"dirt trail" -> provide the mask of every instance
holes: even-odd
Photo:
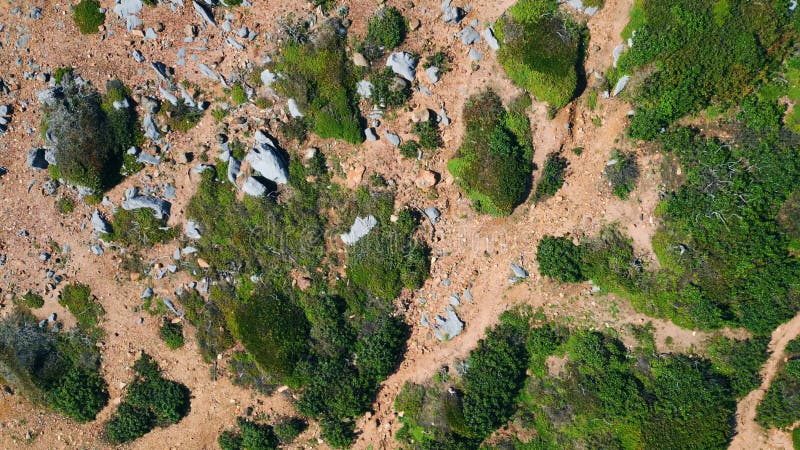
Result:
[[[755,422],[757,407],[763,398],[780,367],[785,361],[784,349],[790,341],[800,336],[800,313],[790,321],[780,326],[773,331],[769,346],[770,356],[761,371],[762,383],[760,387],[749,394],[739,402],[737,409],[736,435],[729,448],[737,450],[748,450],[756,448],[763,449],[793,449],[791,434],[775,429],[766,431]]]

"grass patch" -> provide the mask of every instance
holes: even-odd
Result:
[[[80,32],[83,34],[93,34],[99,32],[99,27],[105,22],[105,13],[100,11],[100,4],[95,0],[81,0],[73,9],[73,19]]]
[[[59,296],[59,304],[69,310],[76,319],[78,327],[84,332],[91,335],[98,336],[103,333],[99,326],[100,321],[105,313],[103,308],[92,294],[89,286],[74,282],[65,286]]]
[[[534,196],[535,201],[541,201],[553,196],[563,186],[565,173],[568,163],[567,159],[561,156],[557,153],[552,153],[547,156],[541,176],[537,184]]]

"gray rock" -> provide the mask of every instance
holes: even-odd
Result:
[[[427,217],[431,222],[435,224],[436,223],[440,220],[441,214],[439,210],[435,207],[432,206],[425,209],[424,212]]]
[[[32,6],[30,14],[29,12],[29,17],[35,20],[40,20],[43,16],[41,8],[37,7],[33,7]]]
[[[376,134],[374,129],[370,127],[364,130],[366,140],[372,142],[373,142],[378,140],[378,136]]]
[[[463,330],[464,324],[453,309],[454,308],[448,306],[444,317],[438,315],[435,320],[436,324],[434,326],[434,333],[437,339],[441,341],[448,341],[458,336]]]
[[[470,289],[468,288],[464,290],[463,295],[464,298],[468,300],[466,301],[472,302],[473,300],[473,296]]]
[[[167,66],[163,63],[158,61],[151,62],[151,66],[159,77],[165,81],[170,82],[168,70]]]
[[[190,239],[198,240],[201,239],[201,235],[200,231],[199,226],[194,220],[187,220],[184,226],[184,234]]]
[[[461,30],[457,35],[461,40],[464,45],[472,45],[480,42],[481,38],[480,34],[472,27],[468,26]]]
[[[404,52],[395,52],[390,55],[386,62],[386,66],[391,68],[394,73],[402,77],[408,81],[413,82],[415,78],[415,71],[417,64],[417,62],[411,54]]]
[[[175,249],[172,256],[173,260],[175,260],[177,261],[181,259],[181,253],[180,249]]]
[[[244,182],[242,186],[242,190],[248,195],[255,197],[260,197],[266,194],[267,190],[266,186],[259,181],[253,177],[248,177]]]
[[[244,50],[244,46],[237,41],[231,36],[226,37],[226,43],[231,47],[238,51],[240,51]]]
[[[440,70],[438,67],[432,66],[425,70],[426,74],[431,82],[435,84],[440,80]]]
[[[211,165],[203,164],[197,164],[192,170],[192,172],[196,174],[200,174],[207,170],[215,170],[215,167]]]
[[[253,148],[246,156],[245,159],[250,165],[254,169],[266,178],[278,184],[286,184],[288,181],[288,169],[285,163],[279,155],[276,148],[266,143],[262,143]]]
[[[113,100],[112,105],[115,110],[119,110],[126,109],[130,107],[130,105],[127,98],[124,98],[120,101],[114,101]]]
[[[624,90],[628,83],[631,77],[627,75],[623,75],[617,82],[612,92],[611,96],[616,96]]]
[[[142,106],[145,112],[149,114],[154,114],[158,112],[160,108],[160,101],[154,98],[147,96],[142,96],[141,100]]]
[[[56,321],[58,316],[57,317],[57,313],[53,312],[48,317],[48,321],[51,322],[51,323]]]
[[[188,246],[181,249],[181,253],[184,255],[189,255],[194,254],[198,252],[198,249],[194,247],[190,246]]]
[[[401,141],[400,137],[396,134],[388,132],[389,131],[384,131],[384,135],[389,142],[394,146],[397,147],[400,145]]]
[[[442,107],[438,116],[438,121],[444,125],[445,126],[449,126],[451,122],[444,107],[443,108]]]
[[[241,162],[234,157],[230,156],[228,162],[227,176],[229,181],[236,186],[236,180],[240,172],[241,168]]]
[[[270,87],[272,83],[274,83],[277,79],[277,75],[269,70],[270,69],[266,69],[261,73],[260,78],[262,82],[265,87]]]
[[[469,51],[468,55],[471,61],[481,61],[483,58],[483,54],[475,48],[471,48]]]
[[[131,188],[126,191],[125,196],[126,198],[123,200],[121,205],[124,210],[133,210],[145,208],[150,209],[154,212],[154,216],[159,219],[163,219],[169,217],[170,214],[171,204],[164,200],[151,196],[139,195],[137,188]]]
[[[99,256],[104,254],[104,250],[103,249],[100,245],[96,244],[95,244],[91,246],[90,249],[92,253]]]
[[[45,89],[37,92],[37,98],[40,103],[44,105],[50,106],[54,106],[63,96],[63,90],[59,86]]]
[[[459,298],[458,294],[453,294],[449,296],[449,304],[454,307],[458,307],[461,306],[460,298]]]
[[[41,252],[39,255],[39,259],[44,262],[48,261],[51,257],[51,254],[47,252]]]
[[[132,56],[136,62],[141,63],[145,61],[145,59],[141,52],[137,50],[133,50],[132,52]]]
[[[625,49],[625,45],[623,44],[618,44],[612,51],[613,63],[613,67],[617,68],[618,61]]]
[[[494,31],[492,27],[488,27],[483,31],[482,35],[487,44],[489,48],[495,51],[499,50],[500,46],[498,41],[495,36]]]
[[[527,271],[521,266],[517,264],[512,264],[511,263],[510,268],[515,277],[520,278],[527,278],[529,275]]]
[[[164,305],[174,314],[177,316],[181,317],[183,316],[183,312],[177,309],[171,299],[164,297],[163,300]]]
[[[153,28],[147,28],[145,31],[144,39],[143,39],[145,42],[150,40],[157,39],[158,35],[157,34]]]
[[[201,63],[199,64],[198,65],[198,69],[201,75],[202,75],[215,81],[220,81],[221,77],[215,72],[205,64]]]
[[[160,158],[149,154],[144,152],[142,152],[138,154],[136,161],[140,163],[155,165],[161,164],[160,163]]]
[[[55,150],[51,148],[47,148],[44,153],[44,157],[48,164],[53,165],[57,165],[56,155],[55,154]]]
[[[163,87],[159,86],[159,91],[166,101],[167,101],[174,106],[178,106],[178,100],[177,96],[176,96],[165,89]]]
[[[342,234],[339,236],[345,244],[349,246],[354,244],[369,233],[377,224],[377,219],[371,215],[365,218],[357,217],[355,220],[348,233]]]
[[[151,114],[146,114],[143,119],[143,127],[145,131],[144,135],[153,141],[158,141],[160,137],[160,133],[157,128]]]
[[[105,234],[112,232],[111,226],[108,222],[96,208],[91,217],[91,222],[95,231]]]
[[[464,16],[464,12],[461,8],[453,6],[443,7],[444,16],[443,17],[444,22],[450,24],[456,24],[460,22]],[[445,2],[449,4],[449,0]]]
[[[49,167],[49,163],[46,161],[44,148],[38,148],[30,150],[27,154],[27,166],[35,170],[45,170]]]
[[[193,108],[197,108],[197,104],[192,96],[183,85],[179,84],[178,87],[181,93],[182,101],[183,99],[184,103]]]
[[[205,5],[200,4],[197,0],[192,0],[193,5],[194,9],[198,16],[199,16],[212,26],[216,27],[216,22],[211,12],[207,9]]]
[[[372,92],[374,87],[373,84],[366,80],[362,80],[357,83],[357,91],[359,95],[363,98],[368,99],[372,97]]]
[[[304,114],[300,111],[299,107],[294,99],[290,98],[287,103],[290,114],[293,118],[300,118],[304,117]]]
[[[52,196],[57,193],[57,189],[59,185],[58,181],[53,179],[48,179],[43,185],[43,192],[45,195]],[[2,168],[0,168],[0,175],[2,175]]]
[[[124,19],[130,16],[138,14],[142,10],[144,5],[141,0],[117,0],[117,2],[113,9],[120,19]]]
[[[153,289],[149,287],[147,287],[143,292],[140,297],[141,299],[145,299],[153,297],[154,293]]]

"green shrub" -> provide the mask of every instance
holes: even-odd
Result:
[[[604,174],[612,189],[612,194],[625,201],[634,189],[639,176],[639,170],[635,155],[632,153],[625,153],[614,150],[609,161],[604,170]]]
[[[21,298],[13,300],[15,304],[20,304],[28,308],[35,309],[41,308],[44,304],[44,300],[41,295],[28,291]]]
[[[186,385],[163,378],[158,365],[144,352],[134,364],[136,378],[128,387],[123,401],[105,426],[106,435],[111,442],[118,444],[132,441],[146,434],[157,426],[164,427],[177,423],[188,414],[190,407],[190,393]]]
[[[431,115],[430,120],[418,122],[413,124],[411,131],[413,133],[418,137],[420,147],[426,150],[435,150],[443,145],[435,115]]]
[[[162,340],[167,344],[168,348],[173,349],[181,348],[184,344],[183,329],[182,323],[179,322],[175,323],[165,320],[162,324],[159,334]]]
[[[555,152],[547,156],[541,177],[538,182],[534,196],[535,201],[541,201],[554,195],[564,184],[564,174],[568,164],[568,160]]]
[[[74,72],[74,68],[70,66],[62,66],[55,69],[53,73],[53,81],[56,85],[60,85],[68,73],[71,76]]]
[[[761,368],[768,358],[768,351],[769,337],[762,336],[739,341],[719,336],[710,341],[708,349],[709,358],[716,370],[730,379],[731,390],[739,400],[760,386],[762,381],[760,373]]]
[[[103,332],[98,327],[101,319],[105,312],[102,306],[97,302],[95,297],[91,293],[89,286],[75,282],[64,287],[59,297],[59,304],[69,310],[76,319],[79,328],[84,331],[90,334],[95,334]]]
[[[391,68],[387,67],[371,76],[370,80],[373,85],[372,98],[374,104],[390,108],[394,108],[402,106],[408,102],[412,94],[410,84],[405,80],[394,74]]]
[[[383,7],[377,11],[375,15],[369,20],[367,35],[364,42],[360,45],[360,51],[368,60],[375,60],[381,57],[385,50],[391,50],[399,46],[405,38],[407,31],[407,23],[401,12],[397,8],[391,7]]]
[[[49,402],[54,409],[75,420],[82,423],[93,421],[99,411],[103,409],[108,402],[109,398],[106,382],[96,370],[89,370],[74,366],[59,380],[58,385],[48,392]]]
[[[237,82],[232,86],[231,91],[231,97],[234,103],[239,105],[247,103],[248,99],[247,95],[241,82]]]
[[[548,0],[520,0],[503,15],[496,25],[496,33],[501,45],[498,55],[498,59],[511,80],[540,100],[549,103],[551,107],[558,109],[564,106],[575,96],[578,84],[578,66],[582,64],[584,39],[583,29],[566,16],[559,12],[556,2]]]
[[[773,380],[766,394],[757,408],[756,422],[767,428],[775,427],[784,428],[789,427],[800,419],[800,359],[793,358],[787,361]]]
[[[75,206],[75,202],[70,198],[66,197],[62,197],[57,200],[56,205],[58,210],[61,214],[66,215],[70,214],[74,212]]]
[[[217,356],[234,345],[234,340],[226,327],[224,315],[216,301],[211,297],[207,301],[195,291],[189,291],[182,294],[178,298],[184,308],[185,317],[194,326],[197,343],[204,361],[208,363],[216,360]]]
[[[341,422],[342,421],[328,419],[320,422],[320,425],[322,429],[322,437],[324,441],[334,448],[346,448],[350,447],[355,437],[355,434],[352,429],[353,425]]]
[[[646,1],[639,3],[632,13],[632,24],[625,30],[637,32],[632,36],[633,45],[620,59],[616,71],[619,75],[640,72],[644,78],[632,94],[637,110],[632,119],[628,134],[638,139],[655,139],[661,130],[684,116],[698,111],[712,104],[726,107],[734,105],[760,83],[781,62],[791,49],[791,42],[797,39],[797,28],[791,25],[793,18],[783,1],[750,2],[745,0],[729,0],[717,2],[696,2],[689,0],[671,0],[659,2]]]
[[[100,4],[95,0],[81,0],[73,9],[73,19],[80,32],[83,34],[91,34],[99,32],[99,27],[105,22],[105,13],[100,11]]]
[[[338,138],[357,145],[364,140],[355,86],[357,81],[352,63],[347,57],[344,46],[344,38],[340,36],[329,25],[321,28],[312,41],[301,43],[289,40],[284,44],[275,64],[275,71],[289,75],[277,81],[275,85],[277,91],[286,98],[293,98],[303,112],[309,128],[322,138]]]
[[[450,59],[447,53],[441,51],[440,51],[428,56],[423,64],[423,68],[427,69],[431,67],[437,67],[440,74],[446,73],[452,70],[450,63]]]
[[[166,218],[158,219],[155,216],[154,211],[146,208],[131,210],[119,209],[113,218],[112,231],[107,237],[108,240],[117,242],[122,245],[139,249],[149,248],[156,244],[167,242],[176,237],[176,230],[166,226]]]
[[[163,102],[160,112],[165,116],[165,122],[170,129],[185,133],[194,128],[204,115],[204,110],[193,107],[187,104],[180,98],[176,106],[168,102]]]
[[[792,432],[792,436],[793,448],[796,450],[800,449],[800,427],[793,429]]]
[[[583,254],[584,250],[580,246],[573,244],[569,238],[565,237],[560,237],[544,236],[541,240],[538,245],[536,258],[539,265],[539,272],[543,275],[557,280],[561,282],[566,282],[573,283],[585,281],[586,277],[583,266]]]
[[[418,157],[421,147],[420,143],[414,140],[407,140],[402,142],[398,148],[398,149],[402,156],[412,159],[416,159]]]
[[[292,442],[302,433],[307,429],[308,425],[305,420],[296,417],[286,419],[274,425],[273,428],[274,433],[282,444],[288,444]]]
[[[492,91],[488,90],[472,97],[466,102],[463,115],[466,129],[464,139],[455,158],[448,163],[448,168],[471,199],[476,210],[493,215],[509,215],[517,205],[522,203],[530,190],[532,165],[531,161],[533,149],[530,143],[530,126],[525,117],[512,110],[512,113],[506,112],[499,97]]]

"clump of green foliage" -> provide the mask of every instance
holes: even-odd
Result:
[[[541,201],[553,196],[564,184],[565,171],[568,166],[568,160],[556,152],[547,156],[541,176],[537,184],[534,196],[535,201]]]
[[[99,27],[105,22],[105,13],[101,12],[99,2],[95,0],[81,0],[73,9],[73,19],[80,32],[83,34],[93,34],[99,32]]]
[[[797,39],[797,27],[792,26],[793,16],[783,1],[752,2],[744,0],[729,0],[714,2],[697,2],[689,0],[645,1],[637,6],[631,20],[637,24],[627,29],[629,33],[634,31],[633,46],[620,58],[616,74],[641,72],[643,79],[633,95],[637,109],[628,132],[636,139],[654,139],[662,129],[684,116],[698,111],[712,104],[733,106],[780,64]]]
[[[106,384],[99,372],[100,364],[100,354],[92,338],[79,331],[56,332],[47,327],[39,327],[35,317],[28,312],[16,309],[0,320],[0,379],[9,384],[34,404],[43,404],[74,420],[82,423],[94,420],[97,414],[108,402],[109,397]]]
[[[164,342],[166,343],[167,347],[173,350],[181,347],[184,345],[183,326],[181,322],[173,323],[165,319],[159,330],[159,335]]]
[[[88,334],[93,335],[97,335],[103,331],[99,328],[99,323],[105,312],[103,308],[92,294],[89,286],[77,282],[73,282],[65,286],[59,296],[59,304],[67,309],[75,316],[79,329]]]
[[[190,391],[185,385],[167,379],[163,377],[157,364],[149,355],[143,353],[133,366],[137,377],[129,385],[123,401],[110,419],[105,425],[105,433],[109,441],[115,444],[120,444],[133,441],[146,434],[156,427],[165,427],[177,423],[188,414],[190,407]]]
[[[240,417],[237,420],[238,431],[225,430],[218,438],[218,443],[223,450],[264,450],[277,449],[280,442],[275,434],[273,427],[269,425],[257,423]]]
[[[562,237],[543,236],[538,245],[536,258],[539,265],[539,270],[542,275],[555,279],[561,282],[578,282],[585,281],[583,255],[584,250],[579,246],[574,244],[570,238]]]
[[[769,336],[759,336],[743,340],[737,340],[718,336],[709,341],[707,349],[708,357],[716,371],[728,377],[730,381],[731,390],[739,400],[761,385],[762,379],[759,371],[768,358],[768,352]]]
[[[530,125],[525,113],[524,102],[517,101],[507,112],[496,93],[487,90],[470,98],[466,103],[464,109],[465,134],[463,142],[455,158],[448,162],[448,168],[469,197],[473,200],[473,206],[479,212],[500,216],[509,215],[517,205],[522,203],[530,190],[531,180],[533,150],[530,133]]]
[[[232,85],[231,91],[231,98],[235,104],[240,105],[246,103],[248,100],[243,84],[241,82],[237,82]]]
[[[775,427],[784,428],[789,427],[800,419],[800,339],[795,339],[786,346],[787,360],[772,382],[766,394],[757,408],[756,421],[764,427]]]
[[[359,50],[368,60],[373,61],[379,59],[387,50],[391,50],[399,46],[405,39],[407,32],[407,23],[401,12],[396,7],[383,7],[377,11],[373,17],[369,19],[367,34],[365,39],[359,47]]]
[[[627,199],[629,195],[634,189],[639,176],[639,170],[635,155],[632,153],[627,153],[614,150],[609,161],[604,170],[604,175],[612,189],[612,194],[623,200]]]
[[[169,102],[163,102],[160,112],[164,115],[166,124],[171,130],[175,130],[181,132],[187,132],[196,126],[202,118],[204,114],[204,110],[188,105],[180,98],[176,106]]]
[[[443,144],[435,114],[431,114],[428,120],[418,122],[413,124],[411,131],[413,133],[417,136],[420,147],[426,150],[434,150],[442,146]]]
[[[56,206],[59,212],[64,215],[70,214],[74,211],[75,207],[75,203],[71,198],[67,197],[61,197],[56,201]]]
[[[437,52],[427,56],[423,64],[423,68],[426,69],[433,67],[437,67],[440,74],[446,73],[452,70],[450,63],[450,58],[446,52],[442,51]]]
[[[287,39],[275,64],[274,71],[288,75],[275,83],[276,90],[285,97],[294,99],[305,116],[303,122],[321,138],[337,138],[357,145],[364,141],[357,97],[355,90],[357,80],[354,72],[354,68],[345,51],[345,39],[336,33],[332,26],[324,26],[318,31],[313,40],[305,41]]]
[[[41,308],[44,304],[44,300],[41,295],[40,295],[30,291],[25,293],[22,297],[14,300],[14,304],[19,304],[27,308],[36,309]]]
[[[109,189],[121,181],[123,176],[141,168],[126,160],[126,150],[132,146],[139,145],[143,137],[134,108],[113,109],[113,102],[125,99],[131,102],[127,89],[117,79],[108,83],[105,95],[101,96],[98,92],[89,86],[76,83],[72,70],[62,72],[60,86],[62,94],[54,104],[44,106],[44,127],[53,137],[57,143],[55,147],[56,164],[59,176],[72,183],[90,188],[99,192]]]
[[[302,433],[307,429],[308,425],[306,421],[299,418],[293,417],[291,418],[287,418],[279,422],[273,426],[274,433],[282,444],[288,444],[292,442]]]
[[[419,154],[419,150],[422,148],[419,142],[415,140],[407,140],[402,142],[398,148],[399,152],[406,158],[416,159]]]
[[[191,200],[186,214],[198,222],[202,237],[196,244],[199,256],[209,263],[208,276],[229,279],[211,287],[207,300],[192,292],[180,297],[188,321],[194,325],[203,357],[207,362],[239,340],[246,351],[235,353],[227,366],[234,382],[267,393],[282,383],[294,387],[301,396],[296,408],[306,417],[320,420],[323,438],[332,446],[348,446],[353,437],[353,420],[370,408],[379,385],[396,367],[402,357],[408,330],[403,321],[393,315],[392,301],[402,287],[418,288],[428,273],[429,257],[427,249],[414,235],[418,219],[405,209],[397,213],[398,221],[392,222],[394,195],[384,187],[372,192],[365,187],[353,193],[332,184],[321,152],[304,164],[290,160],[288,183],[277,197],[238,199],[229,182],[216,174],[226,172],[225,163],[219,163],[217,172],[204,171],[197,193]],[[325,237],[347,230],[356,217],[375,216],[380,224],[347,251],[347,280],[331,276],[334,255],[326,253]],[[302,291],[291,283],[294,272],[307,274],[311,285]],[[335,209],[335,216],[325,212]]]
[[[404,79],[396,75],[391,68],[386,68],[372,74],[370,80],[373,85],[372,95],[372,99],[375,104],[379,106],[393,108],[399,107],[407,103],[412,94],[410,84]]]
[[[496,25],[497,38],[502,44],[497,58],[512,81],[538,99],[547,102],[553,108],[558,109],[566,105],[575,95],[578,88],[578,75],[584,52],[584,29],[558,10],[557,2],[550,0],[520,0],[506,12]]]
[[[117,242],[122,245],[138,249],[148,248],[156,244],[167,242],[176,237],[176,229],[166,226],[166,218],[158,219],[152,210],[145,208],[131,210],[119,209],[116,213],[113,219],[112,232],[107,235],[106,239]]]
[[[725,375],[718,373],[708,361],[679,354],[656,354],[653,339],[646,329],[633,334],[639,341],[638,347],[627,349],[618,337],[596,331],[572,330],[550,323],[531,325],[525,313],[506,313],[497,327],[487,333],[487,337],[470,356],[463,377],[443,384],[406,385],[396,399],[395,408],[403,413],[403,426],[396,437],[409,448],[478,448],[486,437],[514,417],[512,427],[525,435],[536,434],[532,440],[516,442],[523,448],[724,448],[732,437],[736,402]]]

